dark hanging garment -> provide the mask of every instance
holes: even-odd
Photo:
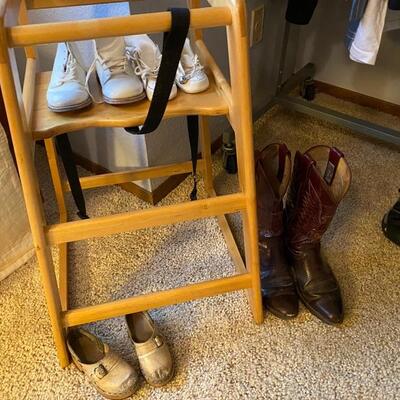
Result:
[[[310,21],[314,12],[316,6],[319,0],[289,0],[287,9],[286,14],[286,20],[291,23],[299,25],[307,25]]]
[[[368,3],[368,0],[353,0],[349,18],[349,22],[347,31],[345,39],[346,47],[350,50],[351,47],[361,20],[365,12],[366,7]]]
[[[394,10],[400,10],[400,0],[389,0],[389,9]]]

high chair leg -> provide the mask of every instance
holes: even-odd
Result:
[[[53,262],[49,248],[45,238],[44,229],[46,223],[40,196],[38,181],[33,160],[31,145],[32,142],[26,139],[27,135],[26,121],[22,120],[20,109],[16,94],[10,60],[8,55],[7,48],[1,50],[1,59],[5,61],[0,63],[0,79],[3,96],[10,127],[22,188],[24,198],[39,266],[41,278],[47,304],[54,339],[57,350],[58,359],[62,367],[66,367],[69,363],[68,354],[65,342],[64,329],[61,320],[61,305]]]
[[[65,200],[65,196],[58,161],[54,138],[50,138],[44,140],[49,165],[54,189],[59,212],[59,219],[60,223],[67,221],[67,210]],[[68,243],[62,243],[58,245],[59,255],[59,291],[62,311],[66,311],[68,307]]]

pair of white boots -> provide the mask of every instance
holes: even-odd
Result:
[[[85,69],[77,46],[74,42],[60,43],[58,46],[47,94],[48,107],[55,112],[61,112],[77,110],[88,106],[95,100],[89,89],[89,80],[95,70],[101,86],[103,101],[109,104],[126,104],[141,100],[147,96],[150,101],[153,96],[161,60],[160,50],[146,34],[133,36],[101,39],[94,41],[95,53],[95,58],[87,73]],[[170,99],[174,98],[177,94],[177,86],[186,93],[198,93],[207,89],[210,84],[198,57],[191,48],[189,39],[186,39],[177,72],[176,81],[171,90]]]

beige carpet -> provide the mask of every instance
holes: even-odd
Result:
[[[397,198],[397,190],[400,186],[400,149],[363,140],[347,131],[302,115],[276,108],[256,123],[256,145],[260,148],[270,142],[285,141],[291,149],[305,150],[313,144],[321,143],[338,146],[345,153],[351,166],[354,177],[350,192],[342,204],[323,242],[324,253],[331,264],[341,285],[346,309],[345,323],[340,327],[331,327],[323,324],[302,308],[298,319],[286,322],[268,315],[263,325],[257,326],[253,323],[244,293],[236,293],[156,310],[151,313],[169,340],[176,360],[177,374],[172,383],[161,389],[154,389],[142,382],[141,388],[133,398],[144,399],[392,399],[400,397],[400,249],[385,239],[380,230],[381,217]],[[71,260],[71,301],[73,306],[104,302],[110,299],[232,274],[233,268],[216,222],[212,219],[77,243],[73,246]],[[36,262],[33,260],[0,284],[0,400],[43,399],[101,399],[88,382],[73,366],[61,371],[57,363]],[[147,206],[117,187],[87,192],[88,213],[92,216]],[[93,324],[89,328],[136,365],[128,340],[122,317]],[[400,120],[396,118],[321,95],[319,101],[398,128]],[[55,221],[57,217],[46,164],[41,149],[38,162],[49,221]],[[233,190],[236,177],[228,176],[220,169],[220,153],[215,162],[216,181],[220,192]],[[186,199],[190,189],[190,181],[186,181],[161,203],[166,204]]]

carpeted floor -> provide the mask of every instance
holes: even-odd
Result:
[[[253,324],[245,294],[240,292],[152,311],[153,316],[168,339],[176,361],[177,371],[175,379],[165,388],[155,390],[143,382],[134,399],[394,399],[400,397],[400,319],[398,311],[400,300],[400,249],[384,238],[380,229],[381,217],[397,198],[397,190],[400,186],[400,153],[398,148],[366,141],[336,126],[276,107],[256,123],[256,147],[261,148],[269,142],[285,141],[291,150],[305,150],[314,144],[321,143],[338,146],[346,155],[353,171],[353,184],[323,241],[323,249],[341,284],[346,310],[345,322],[340,328],[324,325],[302,308],[298,319],[286,322],[269,315],[262,326]],[[70,282],[72,306],[100,303],[107,300],[232,274],[233,268],[217,223],[212,219],[76,243],[72,246]],[[36,261],[34,259],[0,284],[0,400],[43,399],[101,399],[83,375],[72,366],[62,371],[58,365],[54,349]],[[117,187],[87,191],[88,210],[91,216],[129,210],[147,205]],[[90,329],[136,365],[122,317],[90,325]],[[397,118],[320,95],[319,101],[397,128],[400,122]],[[57,219],[46,162],[40,149],[38,163],[49,222]],[[235,177],[227,176],[221,168],[220,153],[215,161],[216,182],[220,192],[231,191],[236,184]],[[188,180],[161,202],[167,204],[186,199],[191,187]]]

